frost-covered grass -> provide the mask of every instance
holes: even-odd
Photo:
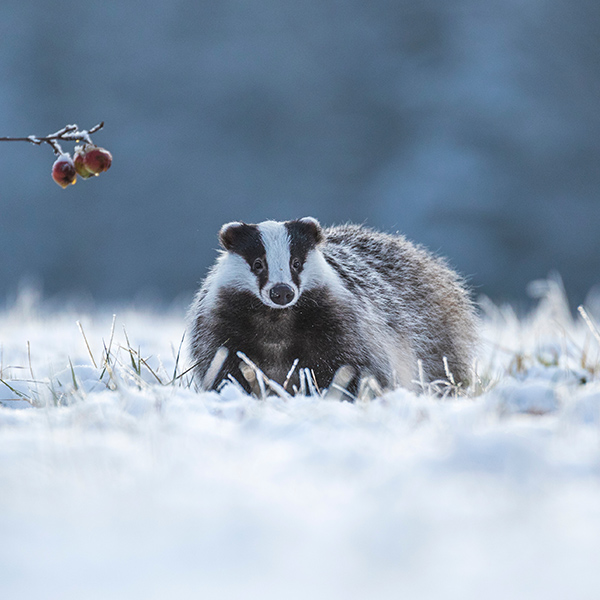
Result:
[[[121,313],[58,311],[22,301],[0,315],[0,379],[0,444],[0,597],[26,599],[291,598],[598,599],[600,593],[600,338],[594,330],[594,314],[572,318],[556,282],[548,281],[537,311],[521,321],[508,309],[485,306],[483,339],[474,385],[468,391],[448,387],[444,398],[395,390],[373,400],[350,403],[310,396],[251,398],[230,385],[220,393],[198,393],[190,387],[185,352],[177,359],[184,328],[183,314],[126,311]]]

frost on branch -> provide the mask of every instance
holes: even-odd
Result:
[[[101,129],[105,123],[101,122],[88,130],[80,130],[76,124],[66,126],[56,132],[43,137],[31,135],[26,137],[0,137],[0,141],[24,141],[39,145],[46,143],[52,147],[54,152],[58,157],[52,167],[52,177],[57,184],[64,188],[75,183],[78,175],[85,179],[96,176],[110,168],[112,161],[112,154],[105,149],[97,146],[92,142],[91,135]],[[74,147],[74,158],[67,152],[63,151],[60,142],[74,142],[78,143],[83,141],[84,145]]]

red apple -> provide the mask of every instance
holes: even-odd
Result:
[[[78,175],[85,179],[97,174],[90,171],[85,165],[84,157],[85,155],[85,148],[90,145],[86,145],[85,147],[81,146],[76,146],[74,156],[74,165]]]
[[[112,162],[112,154],[103,148],[88,144],[84,147],[83,158],[83,164],[85,167],[91,174],[96,175],[109,169]]]
[[[61,154],[54,163],[52,169],[52,177],[57,184],[64,188],[71,184],[75,184],[77,175],[76,169],[73,160],[69,154]]]

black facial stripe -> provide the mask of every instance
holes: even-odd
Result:
[[[290,263],[290,270],[293,282],[299,286],[299,274],[303,269],[308,252],[316,246],[316,243],[313,229],[305,223],[301,221],[288,221],[285,224],[290,240],[290,252],[291,262],[295,258],[299,259],[301,264],[300,269],[296,271],[292,269]]]
[[[249,259],[251,256],[253,261],[255,258],[264,256],[265,250],[257,225],[237,224],[227,230],[227,249],[240,255],[250,262]]]
[[[262,259],[263,263],[263,270],[259,273],[254,273],[258,281],[259,288],[261,291],[268,281],[268,264],[265,256],[260,257],[257,257]],[[253,259],[252,259],[249,263],[252,268]]]
[[[259,258],[263,261],[264,269],[256,275],[259,285],[259,289],[262,289],[268,280],[268,264],[266,258],[266,251],[257,225],[241,224],[238,226],[234,226],[228,236],[229,240],[228,250],[241,256],[248,264],[252,270],[255,259]]]
[[[309,250],[315,247],[315,241],[309,230],[304,223],[297,221],[291,221],[284,223],[290,239],[290,248],[291,258],[298,257],[303,265]]]
[[[298,287],[300,286],[300,279],[299,275],[300,271],[295,271],[291,270],[291,277],[294,284]]]

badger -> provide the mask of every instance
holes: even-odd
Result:
[[[361,375],[368,374],[384,389],[400,386],[417,391],[424,382],[452,379],[455,384],[468,383],[476,340],[477,316],[464,280],[440,258],[402,236],[382,233],[363,226],[348,224],[324,228],[312,216],[283,222],[265,221],[258,224],[231,222],[224,225],[218,233],[222,251],[197,293],[188,313],[191,331],[190,346],[195,377],[208,388],[218,389],[224,381],[234,379],[248,392],[252,388],[240,369],[242,353],[272,381],[292,386],[298,384],[298,373],[309,370],[320,390],[327,389],[339,368],[350,365],[355,376],[348,389],[353,389]],[[206,382],[205,378],[217,351],[224,347],[228,356]],[[291,365],[299,366],[290,380]]]

